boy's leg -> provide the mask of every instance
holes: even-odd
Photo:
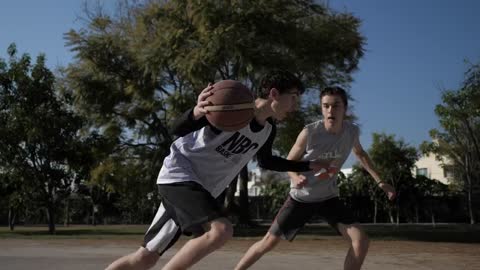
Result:
[[[179,228],[166,212],[163,203],[162,203],[157,211],[157,213],[151,225],[144,236],[144,244],[135,252],[122,257],[118,259],[108,266],[105,270],[120,270],[137,269],[144,270],[149,269],[155,265],[161,254],[173,245],[178,239],[180,235]]]
[[[105,270],[128,270],[132,269],[139,270],[144,270],[149,269],[155,265],[158,260],[160,256],[157,252],[152,252],[141,246],[136,252],[129,254],[118,259],[109,265]]]
[[[235,270],[246,269],[252,265],[257,261],[265,254],[274,248],[279,243],[282,238],[291,241],[293,240],[297,233],[312,216],[314,208],[312,204],[297,202],[289,196],[278,213],[265,237],[261,240],[252,245],[237,265]]]
[[[233,228],[230,222],[225,218],[219,218],[212,221],[208,224],[204,234],[188,241],[171,259],[162,269],[167,270],[187,269],[206,256],[215,250],[223,246],[233,235]]]
[[[344,262],[344,269],[349,270],[355,270],[360,269],[363,263],[368,251],[369,245],[369,241],[368,237],[364,231],[359,224],[350,224],[348,225],[340,223],[337,226],[337,227],[343,237],[347,239],[351,244]]]
[[[361,227],[356,222],[351,208],[346,206],[338,197],[326,200],[322,203],[320,210],[322,214],[327,220],[330,225],[341,235],[351,243],[344,263],[344,269],[360,269],[368,251],[369,242],[368,237]]]
[[[242,270],[247,269],[262,257],[263,255],[271,250],[280,242],[281,238],[278,236],[274,235],[269,232],[267,232],[263,239],[257,242],[252,245],[241,259],[235,268],[235,270]]]

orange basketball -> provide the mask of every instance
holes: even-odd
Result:
[[[210,123],[217,128],[224,131],[236,131],[248,125],[254,116],[254,97],[250,90],[244,85],[238,81],[232,80],[223,80],[214,84],[211,91],[213,94],[206,99],[212,105],[204,107],[209,111],[206,115],[207,118]]]

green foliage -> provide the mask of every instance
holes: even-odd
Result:
[[[391,221],[394,222],[393,211],[396,210],[396,222],[399,222],[401,208],[404,208],[400,205],[405,202],[404,197],[408,197],[403,194],[410,194],[409,187],[414,180],[412,178],[412,170],[418,157],[417,150],[407,144],[401,139],[397,140],[394,135],[373,133],[373,142],[368,152],[372,160],[375,165],[375,169],[383,180],[395,187],[397,195],[394,206],[388,200],[379,198],[386,196],[382,193],[379,193],[380,190],[375,183],[375,188],[369,188],[369,192],[370,196],[375,202],[380,204],[380,208],[388,209]]]
[[[286,120],[286,121],[279,123],[277,127],[277,133],[275,142],[274,147],[279,151],[281,155],[285,156],[288,154],[298,135],[306,124],[306,113],[301,111],[297,111],[297,112],[290,114]]]
[[[358,32],[360,21],[349,13],[337,13],[312,1],[287,1],[283,0],[265,1],[174,1],[126,1],[117,13],[107,15],[102,9],[88,10],[86,24],[80,29],[66,33],[67,44],[76,55],[76,61],[66,68],[59,82],[62,92],[71,97],[75,105],[75,110],[88,119],[88,127],[82,129],[87,132],[95,132],[110,143],[103,154],[97,152],[89,181],[105,192],[119,192],[124,189],[127,170],[115,170],[115,175],[107,178],[108,164],[114,160],[117,168],[123,166],[139,173],[139,182],[154,183],[164,157],[168,152],[172,139],[169,128],[173,119],[195,103],[198,93],[210,82],[226,79],[237,79],[255,89],[263,73],[274,68],[285,68],[299,75],[308,87],[314,90],[331,83],[348,84],[351,80],[350,73],[356,69],[363,52],[364,39]],[[278,140],[280,153],[286,153],[302,124],[297,119],[280,128],[282,135]],[[139,169],[136,165],[136,161],[144,164]],[[102,187],[100,179],[108,184]]]
[[[411,178],[411,173],[418,156],[417,150],[405,143],[402,139],[396,140],[394,135],[390,135],[373,133],[373,142],[369,152],[371,158],[382,179],[390,183],[397,188],[398,188],[401,180]]]
[[[292,2],[291,1],[246,1],[187,1],[149,2],[144,5],[130,4],[125,11],[111,17],[101,12],[92,12],[92,19],[85,28],[67,33],[68,44],[77,55],[78,62],[67,69],[68,86],[76,98],[77,106],[95,120],[96,125],[116,125],[144,140],[151,140],[154,147],[166,147],[170,142],[167,129],[169,121],[194,103],[197,93],[209,82],[221,79],[239,79],[254,87],[263,72],[272,68],[284,67],[300,75],[308,86],[316,88],[331,82],[350,82],[350,72],[356,68],[362,54],[363,38],[358,34],[359,21],[349,14],[336,13],[310,1]],[[125,132],[112,134],[121,140],[129,137]]]
[[[480,138],[478,134],[480,134],[480,65],[471,65],[465,74],[465,79],[461,88],[457,90],[446,90],[442,95],[442,104],[436,105],[435,112],[439,118],[440,125],[443,130],[434,129],[429,132],[434,142],[428,143],[426,142],[422,144],[422,149],[424,153],[434,153],[440,161],[446,158],[449,163],[444,165],[452,166],[454,170],[454,181],[465,190],[471,223],[475,223],[475,217],[474,204],[479,195],[480,185]]]
[[[9,203],[18,207],[24,199],[34,201],[37,206],[47,209],[49,214],[50,232],[54,230],[54,214],[59,202],[70,193],[70,185],[75,179],[76,170],[81,162],[82,143],[77,133],[84,122],[72,112],[69,106],[55,90],[55,78],[51,71],[45,67],[45,56],[41,55],[37,57],[36,61],[33,65],[29,55],[25,54],[18,58],[16,54],[16,48],[13,44],[7,49],[10,57],[8,64],[0,58],[0,174],[8,180],[7,185],[15,191],[7,196],[11,197]]]
[[[290,181],[278,181],[272,180],[274,181],[268,181],[263,188],[262,194],[266,199],[265,203],[266,205],[265,209],[270,209],[269,215],[274,216],[281,207],[285,201],[287,197],[290,190]]]

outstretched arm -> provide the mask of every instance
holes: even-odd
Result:
[[[354,140],[353,151],[357,158],[364,169],[370,174],[381,189],[386,193],[389,200],[393,200],[396,195],[394,187],[387,183],[382,180],[376,171],[371,160],[369,156],[363,148],[359,141],[358,135]]]
[[[288,160],[300,160],[305,152],[307,143],[308,133],[308,129],[304,128],[297,137],[295,144],[292,147],[287,157]],[[290,176],[291,180],[296,187],[300,188],[306,184],[306,178],[305,176],[293,171],[289,171],[288,174]],[[310,161],[310,167],[313,171],[317,172],[323,169],[327,169],[329,166],[329,164],[322,161]]]
[[[272,120],[268,120],[272,125],[272,131],[268,138],[266,142],[257,153],[257,157],[259,166],[266,169],[285,172],[292,171],[296,172],[311,171],[309,170],[317,171],[324,167],[323,163],[315,161],[300,161],[301,153],[299,158],[295,160],[286,159],[281,157],[272,155],[272,147],[273,143],[276,133],[276,127]]]
[[[272,125],[272,130],[266,142],[260,149],[257,153],[257,158],[259,166],[266,169],[277,171],[310,171],[310,162],[287,160],[287,159],[272,155],[272,148],[274,139],[276,135],[276,127],[274,123],[270,122]]]

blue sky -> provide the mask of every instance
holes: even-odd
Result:
[[[383,132],[395,135],[416,148],[422,141],[429,140],[429,130],[438,127],[438,119],[434,112],[435,106],[441,102],[441,91],[447,89],[458,89],[462,83],[467,66],[464,61],[480,62],[480,54],[480,1],[472,0],[453,1],[449,0],[404,0],[400,1],[386,0],[380,1],[330,0],[328,5],[337,10],[347,10],[362,20],[361,33],[367,38],[366,53],[360,62],[359,69],[353,76],[355,80],[351,86],[351,92],[354,99],[354,112],[358,116],[362,131],[361,140],[364,147],[368,148],[372,141],[372,132]],[[346,165],[350,165],[352,161],[351,156]]]
[[[353,74],[355,80],[351,86],[351,93],[355,99],[353,106],[362,129],[361,141],[366,149],[371,145],[371,132],[383,132],[395,135],[413,146],[418,146],[423,140],[429,140],[428,130],[438,127],[438,120],[434,113],[435,105],[440,103],[441,89],[459,89],[467,66],[463,61],[480,62],[480,1],[472,0],[405,0],[401,1],[385,0],[331,0],[327,3],[336,10],[351,12],[363,21],[360,31],[367,38],[366,53],[360,63],[358,71]],[[14,41],[20,53],[28,52],[34,58],[41,52],[46,54],[48,66],[53,69],[57,66],[67,65],[74,55],[64,45],[63,34],[70,29],[78,29],[82,24],[77,18],[82,15],[82,1],[66,0],[12,0],[3,2],[0,11],[0,57],[5,58],[8,45]],[[350,166],[353,161],[351,157],[345,166]],[[111,5],[115,0],[104,0]]]

